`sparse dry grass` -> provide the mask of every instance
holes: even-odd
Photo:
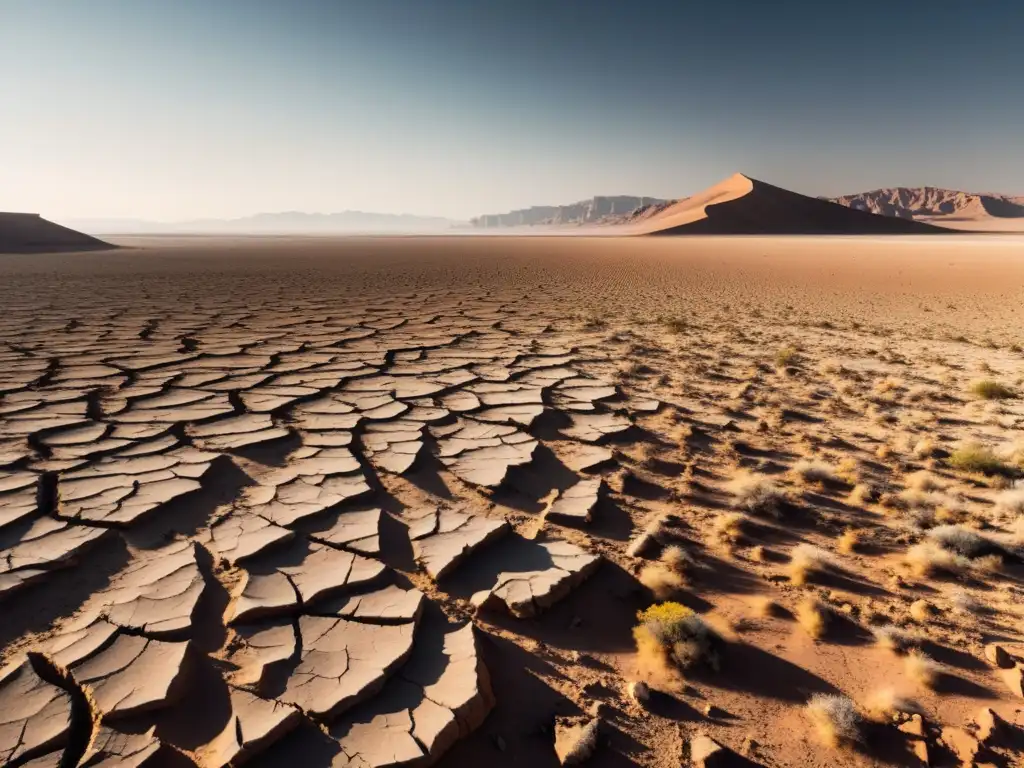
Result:
[[[990,539],[974,531],[958,525],[941,525],[928,531],[927,539],[946,550],[970,559],[991,555],[1000,555],[1003,551],[1001,547]]]
[[[853,505],[862,506],[877,501],[879,496],[878,489],[873,485],[869,483],[859,483],[853,489],[848,497],[848,501]]]
[[[806,708],[807,713],[821,742],[831,748],[851,745],[861,740],[860,726],[862,718],[853,700],[846,696],[834,694],[815,694],[809,701]]]
[[[652,594],[657,600],[665,600],[675,595],[687,585],[684,577],[661,562],[644,565],[639,575],[639,580]]]
[[[835,467],[823,461],[805,459],[799,461],[793,466],[791,471],[795,479],[805,483],[822,485],[832,483],[837,483],[842,480],[838,475]]]
[[[808,596],[797,605],[795,612],[797,623],[811,638],[818,639],[823,637],[826,632],[830,611],[827,606],[815,598]]]
[[[971,382],[969,388],[969,392],[976,397],[985,400],[994,400],[1011,399],[1017,397],[1017,393],[1011,388],[999,382],[989,379],[982,379]]]
[[[879,722],[886,723],[891,723],[895,717],[901,714],[912,714],[921,712],[919,705],[915,702],[899,694],[892,688],[882,688],[871,693],[863,702],[865,710],[869,717]]]
[[[733,505],[752,514],[768,515],[776,518],[780,517],[787,498],[785,491],[769,478],[763,475],[743,472],[737,475],[729,485],[729,490],[733,496]]]
[[[968,441],[952,452],[948,459],[948,463],[952,468],[966,472],[975,472],[988,475],[993,474],[1006,474],[1012,471],[1011,467],[990,448],[976,441]]]
[[[795,365],[799,360],[799,355],[796,349],[791,346],[786,346],[779,349],[775,354],[774,361],[776,368],[783,369]]]
[[[816,575],[827,571],[836,568],[835,560],[829,552],[813,545],[802,543],[793,548],[791,559],[787,567],[787,573],[792,583],[797,586],[803,586]]]
[[[998,515],[1002,515],[1014,518],[1024,516],[1024,488],[1018,488],[1004,490],[996,497],[993,511]]]
[[[941,573],[947,573],[954,574],[962,572],[970,567],[969,559],[949,551],[930,541],[922,541],[908,549],[904,557],[904,561],[915,577],[924,578]]]
[[[887,625],[873,629],[876,642],[879,646],[898,654],[902,654],[919,645],[921,639],[913,633],[893,625]]]
[[[941,670],[940,666],[929,656],[918,649],[913,649],[904,658],[904,671],[907,677],[915,683],[926,688],[933,688],[937,681]]]
[[[964,590],[957,590],[950,595],[950,604],[954,612],[965,615],[975,615],[981,613],[984,609],[984,605],[972,595]]]
[[[946,489],[946,484],[936,476],[926,470],[922,470],[906,476],[905,481],[906,488],[919,492],[925,492],[940,491]]]
[[[922,623],[929,621],[934,617],[935,613],[934,607],[927,601],[922,598],[913,602],[909,609],[910,616],[916,621]]]
[[[836,548],[839,553],[848,555],[856,552],[860,539],[858,531],[851,529],[847,529],[839,538],[836,544]]]
[[[912,454],[916,460],[922,461],[933,456],[937,447],[933,439],[926,437],[917,441],[913,447]]]
[[[712,525],[712,536],[718,542],[726,546],[732,546],[739,542],[743,536],[746,518],[743,514],[736,512],[719,514]]]

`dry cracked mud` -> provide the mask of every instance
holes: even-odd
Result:
[[[938,766],[964,751],[999,765],[1021,759],[1022,580],[1024,423],[1024,261],[999,244],[791,239],[674,243],[611,240],[442,240],[149,240],[113,254],[0,257],[0,763],[16,766],[295,766],[556,765],[555,719],[601,718],[593,765],[679,766],[700,741],[754,765],[908,765],[923,752]],[[726,644],[716,671],[652,670],[631,637],[638,611],[667,598],[696,610]],[[860,739],[836,752],[816,739],[804,706],[814,693],[844,693],[861,711]],[[903,641],[927,652],[936,671],[927,684],[910,673]],[[827,629],[811,637],[801,617],[808,596],[823,610]],[[1006,384],[1004,399],[976,396],[978,378]],[[964,446],[988,452],[989,465],[964,463]],[[888,687],[891,712],[870,704]],[[628,684],[643,680],[653,692],[640,698]],[[982,705],[993,711],[983,727],[972,719]]]

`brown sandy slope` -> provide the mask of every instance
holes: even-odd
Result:
[[[798,194],[742,175],[737,174],[715,186],[653,213],[650,217],[630,226],[630,231],[636,234],[681,235],[685,234],[724,235],[794,234],[824,234],[828,235],[934,233],[942,231],[921,223],[886,217]]]
[[[49,221],[36,214],[0,212],[0,253],[54,252],[61,251],[92,250],[110,249],[115,247],[96,238]]]
[[[982,231],[1024,231],[1024,198],[993,194],[978,194],[932,187],[897,187],[880,189],[828,199],[832,202],[885,216],[916,220],[954,229]]]

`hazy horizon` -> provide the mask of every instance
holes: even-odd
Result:
[[[932,186],[1024,195],[1024,151],[1015,132],[1024,115],[1017,79],[1024,61],[1016,36],[1024,26],[1024,6],[998,1],[971,9],[922,3],[838,5],[817,2],[696,4],[652,2],[631,9],[620,3],[438,2],[264,2],[8,0],[0,12],[0,91],[6,110],[0,125],[0,210],[33,211],[55,220],[132,219],[163,222],[238,218],[282,211],[391,213],[465,220],[477,215],[621,194],[674,198],[686,196],[739,172],[809,195],[837,195],[890,186]]]

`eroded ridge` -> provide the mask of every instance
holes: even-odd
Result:
[[[160,311],[154,306],[112,310],[88,302],[70,323],[2,324],[10,339],[0,353],[0,595],[13,620],[4,628],[5,656],[20,662],[3,681],[2,696],[36,702],[23,711],[11,709],[0,732],[0,752],[11,765],[37,758],[54,763],[153,765],[168,760],[214,766],[273,759],[286,745],[327,738],[336,765],[430,764],[479,727],[495,703],[481,648],[487,637],[465,617],[495,607],[516,617],[534,617],[571,593],[602,560],[578,531],[571,540],[521,530],[516,512],[555,488],[551,521],[591,520],[603,479],[578,473],[615,467],[607,445],[631,425],[622,390],[610,379],[597,334],[567,336],[519,316],[510,304],[481,294],[365,304],[324,302],[291,312],[219,301]],[[53,679],[40,679],[22,652],[28,651]],[[577,456],[569,469],[556,456]]]

